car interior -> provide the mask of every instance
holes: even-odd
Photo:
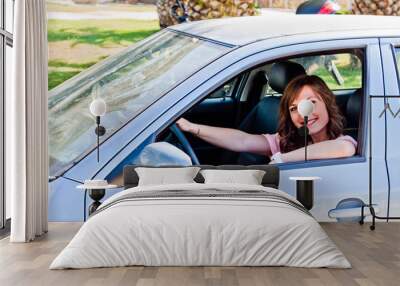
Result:
[[[267,63],[242,73],[221,86],[187,111],[182,117],[195,123],[230,128],[235,128],[251,134],[273,134],[277,132],[280,99],[287,84],[296,76],[307,73],[321,75],[335,95],[338,106],[345,118],[345,127],[344,134],[352,136],[355,140],[360,142],[362,134],[359,130],[363,98],[363,69],[364,57],[362,49],[353,49],[331,53],[306,55],[301,57],[280,59],[276,61]],[[213,165],[232,164],[250,165],[255,164],[269,164],[269,157],[250,153],[240,153],[228,151],[212,145],[188,133],[183,133],[175,124],[158,135],[156,141],[163,141],[171,143],[182,150],[191,157],[193,164],[209,164]],[[340,66],[344,58],[351,68],[342,69],[342,74],[336,65]],[[356,154],[360,154],[360,143]],[[333,82],[327,82],[331,77]],[[322,70],[326,74],[321,74]]]

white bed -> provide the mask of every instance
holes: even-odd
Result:
[[[158,266],[276,266],[350,268],[350,264],[312,216],[292,197],[277,189],[254,185],[228,184],[204,184],[192,183],[152,186],[139,186],[122,191],[105,201],[96,213],[86,222],[68,245],[51,264],[50,269],[107,267],[135,265]],[[195,197],[190,194],[200,194]]]

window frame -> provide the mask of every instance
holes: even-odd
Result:
[[[366,119],[365,110],[366,102],[367,98],[366,94],[367,80],[367,54],[366,47],[359,47],[357,48],[353,47],[344,49],[343,48],[337,49],[322,50],[318,52],[293,54],[286,57],[277,57],[272,60],[269,60],[261,64],[255,66],[245,71],[249,74],[258,69],[265,66],[270,65],[276,62],[296,59],[311,56],[333,55],[342,54],[356,54],[351,52],[355,50],[362,50],[362,58],[359,58],[361,65],[361,86],[357,88],[331,89],[332,93],[336,91],[340,92],[348,90],[354,90],[361,89],[363,90],[362,99],[362,114],[360,115],[357,139],[358,146],[357,147],[356,154],[351,157],[345,158],[327,159],[311,160],[307,162],[300,161],[280,163],[279,166],[284,167],[281,169],[290,169],[294,168],[300,164],[302,164],[300,167],[302,168],[304,164],[311,167],[338,164],[342,161],[344,164],[358,162],[362,162],[366,160],[365,155],[365,144],[363,144],[365,131],[363,126]],[[238,96],[243,100],[248,98],[248,94],[239,94]],[[272,93],[270,94],[265,94],[262,96],[283,96],[278,93]],[[246,89],[249,81],[246,81],[244,90]]]
[[[397,44],[392,46],[393,48],[393,52],[395,68],[397,76],[398,84],[400,90],[400,44]]]
[[[1,96],[0,105],[0,236],[7,234],[9,232],[10,224],[10,219],[7,219],[6,204],[5,171],[5,134],[4,134],[6,126],[5,121],[5,109],[6,87],[6,82],[5,78],[7,61],[6,52],[7,46],[13,49],[13,34],[6,30],[6,0],[0,0],[1,21],[0,22],[0,60],[1,64],[0,73],[0,98]],[[15,1],[13,0],[8,3],[13,5],[12,10],[14,14]]]
[[[366,155],[367,150],[366,145],[364,141],[365,136],[367,127],[366,126],[367,116],[366,112],[367,92],[368,84],[367,80],[368,76],[367,75],[368,71],[367,60],[368,55],[367,51],[367,47],[361,47],[357,48],[345,49],[330,50],[325,54],[345,53],[350,50],[361,49],[363,50],[363,58],[360,58],[361,64],[361,88],[363,92],[362,95],[362,104],[361,106],[357,138],[357,145],[356,152],[353,156],[344,158],[326,159],[311,160],[306,162],[299,161],[297,162],[288,162],[280,164],[280,169],[285,170],[301,168],[323,167],[324,166],[337,165],[359,163],[365,162],[367,160]],[[312,55],[321,55],[321,53],[312,53]],[[331,90],[333,93],[337,89]],[[347,90],[345,89],[340,89],[339,91]]]

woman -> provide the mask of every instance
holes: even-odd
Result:
[[[215,127],[192,123],[182,118],[176,122],[179,128],[183,131],[189,132],[210,143],[229,150],[239,152],[250,152],[265,155],[271,157],[271,163],[278,163],[304,160],[304,138],[299,133],[299,129],[304,125],[304,120],[297,110],[298,103],[305,98],[312,101],[314,105],[313,111],[309,117],[307,126],[309,130],[309,145],[307,149],[307,159],[318,159],[339,158],[353,156],[356,150],[357,143],[352,137],[343,135],[343,118],[335,101],[335,97],[322,79],[316,76],[301,75],[292,80],[288,85],[285,90],[280,103],[280,118],[277,134],[264,134],[258,135],[250,134],[235,129]]]

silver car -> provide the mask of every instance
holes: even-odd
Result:
[[[356,197],[368,202],[369,156],[373,167],[374,202],[379,204],[382,211],[400,216],[400,176],[394,175],[400,173],[400,129],[399,125],[400,109],[400,17],[272,14],[267,16],[229,18],[187,23],[165,29],[90,68],[51,91],[49,98],[49,131],[50,173],[56,180],[52,181],[49,199],[49,219],[53,221],[83,220],[83,193],[74,190],[77,181],[96,178],[118,181],[124,164],[150,162],[156,165],[187,162],[191,164],[268,164],[268,157],[246,154],[237,154],[220,149],[179,131],[173,123],[182,116],[198,123],[241,129],[256,134],[276,132],[278,109],[282,89],[271,87],[271,77],[284,80],[285,74],[271,74],[271,67],[277,63],[286,63],[289,74],[293,65],[302,65],[307,73],[321,76],[336,95],[338,104],[347,122],[345,132],[358,141],[357,154],[350,158],[287,163],[278,164],[281,170],[280,189],[294,195],[294,182],[289,180],[290,176],[309,175],[322,177],[315,185],[315,203],[312,212],[318,220],[329,220],[327,209],[334,208],[341,198]],[[89,110],[90,101],[100,97],[107,103],[107,113],[100,119],[107,132],[100,140],[100,161],[97,163],[95,121]],[[172,149],[156,149],[161,141]],[[388,192],[392,194],[390,208],[387,199]]]

